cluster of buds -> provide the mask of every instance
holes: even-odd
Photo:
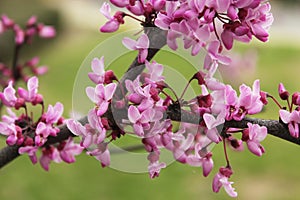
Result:
[[[0,92],[0,99],[2,104],[7,107],[7,111],[8,115],[3,115],[0,124],[0,134],[7,136],[6,143],[11,146],[15,145],[19,146],[19,153],[23,154],[27,153],[34,164],[38,162],[38,159],[36,153],[39,148],[42,148],[42,155],[39,159],[41,166],[46,170],[50,169],[49,168],[50,161],[60,162],[64,161],[70,163],[75,161],[74,155],[81,153],[82,149],[79,145],[74,144],[71,137],[66,141],[62,141],[58,144],[48,146],[47,141],[49,137],[55,137],[59,134],[59,130],[58,126],[64,123],[64,119],[62,117],[63,109],[63,105],[59,102],[54,105],[56,106],[49,105],[47,110],[45,112],[43,96],[38,93],[38,81],[37,77],[33,77],[28,80],[26,89],[19,87],[17,91],[13,88],[13,81],[9,82],[9,85],[5,88],[3,92]],[[42,113],[36,120],[32,114],[30,116],[28,111],[29,105],[36,106],[41,106]],[[24,109],[24,112],[18,117],[10,108],[19,109]]]
[[[0,19],[0,35],[7,31],[13,31],[15,40],[14,41],[15,45],[15,49],[13,61],[13,67],[0,62],[0,75],[1,79],[0,84],[3,88],[7,86],[10,80],[17,81],[22,78],[26,83],[30,76],[26,72],[28,68],[35,76],[46,74],[47,70],[47,66],[38,66],[39,60],[37,56],[23,63],[18,63],[19,52],[22,46],[28,44],[28,45],[32,43],[34,37],[37,35],[42,38],[53,38],[56,34],[54,27],[42,24],[37,22],[37,17],[33,16],[29,18],[24,29],[22,29],[20,25],[16,24],[12,19],[10,19],[7,15],[2,15]]]

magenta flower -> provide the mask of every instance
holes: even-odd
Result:
[[[61,119],[63,112],[64,108],[62,104],[59,102],[58,102],[54,105],[56,106],[49,105],[48,108],[47,112],[43,114],[43,119],[45,119],[46,124],[54,124],[59,123],[57,122]]]
[[[97,160],[101,162],[102,167],[105,167],[110,165],[110,153],[107,147],[108,144],[106,143],[101,143],[97,145],[97,148],[91,151],[87,152],[88,155],[94,156]]]
[[[13,107],[15,106],[17,102],[17,98],[15,94],[16,92],[14,88],[13,87],[13,83],[14,82],[10,81],[7,87],[6,87],[3,92],[4,93],[0,92],[0,98],[3,104],[8,107]]]
[[[288,99],[290,95],[288,91],[287,91],[282,83],[280,83],[278,87],[278,91],[279,95],[282,100],[287,100]]]
[[[211,64],[211,63],[215,62],[215,61],[225,65],[228,65],[231,61],[231,59],[229,57],[225,56],[220,53],[220,42],[216,40],[217,41],[214,41],[210,42],[207,48],[208,53],[207,54],[205,58],[204,64],[204,68],[207,69],[209,69],[209,67]]]
[[[28,90],[24,89],[20,87],[18,88],[18,92],[19,96],[25,100],[27,102],[38,103],[35,101],[40,100],[38,96],[38,78],[34,76],[29,79],[28,78],[27,85]]]
[[[42,154],[39,160],[41,165],[44,170],[49,171],[49,166],[52,160],[53,161],[57,163],[60,163],[61,161],[61,159],[58,151],[57,148],[53,147],[54,146],[50,146],[42,149]]]
[[[89,123],[84,126],[83,126],[78,122],[72,119],[66,120],[66,123],[69,130],[74,134],[80,136],[82,136],[81,146],[88,148],[93,144],[99,144],[103,142],[106,136],[106,130],[98,116],[97,117],[96,112],[93,108],[88,114],[88,119]]]
[[[285,110],[280,109],[279,114],[281,119],[284,123],[288,124],[289,131],[292,137],[299,138],[299,130],[300,116],[300,112],[297,110],[292,111],[292,113],[289,112]]]
[[[9,115],[2,115],[2,122],[9,124],[14,124],[15,122],[18,118],[16,114],[9,108],[5,109],[7,110],[7,114]]]
[[[89,98],[92,102],[96,104],[97,108],[97,115],[100,116],[104,114],[107,110],[109,105],[109,103],[112,98],[117,86],[115,83],[111,83],[105,86],[102,84],[98,84],[95,88],[91,87],[87,87],[86,89],[86,93]]]
[[[7,136],[6,143],[11,146],[17,144],[17,145],[21,145],[23,143],[24,139],[23,135],[22,134],[22,129],[18,126],[17,126],[13,123],[9,124],[4,122],[0,122],[0,133],[3,135]]]
[[[161,169],[166,167],[166,164],[165,163],[161,163],[158,161],[154,162],[150,162],[150,163],[148,167],[149,175],[151,179],[152,179],[159,176],[160,172]]]
[[[110,2],[116,6],[121,8],[125,7],[129,5],[129,0],[110,0]]]
[[[75,162],[75,155],[80,155],[83,149],[84,148],[79,145],[74,143],[72,138],[71,137],[66,141],[62,142],[58,147],[59,154],[62,160],[66,162],[67,163],[71,163]]]
[[[207,128],[207,132],[206,134],[209,139],[216,143],[218,143],[222,140],[217,129],[217,127],[225,122],[225,118],[224,118],[223,114],[219,114],[216,119],[213,115],[206,113],[203,116],[203,118]]]
[[[20,44],[24,43],[25,38],[25,34],[23,30],[17,25],[14,25],[13,29],[15,33],[15,43],[18,45],[22,45]]]
[[[56,136],[56,135],[59,131],[59,129],[57,128],[53,128],[52,125],[46,124],[43,122],[39,122],[36,128],[35,133],[36,134],[35,139],[35,145],[40,147],[41,146],[47,141],[48,136]]]
[[[164,163],[160,163],[159,161],[160,151],[158,149],[154,150],[152,149],[147,158],[150,162],[148,166],[149,175],[151,179],[158,177],[161,169],[166,167],[166,164]],[[149,139],[148,137],[147,139]]]
[[[166,1],[166,12],[159,12],[157,17],[155,21],[155,25],[164,30],[168,30],[170,25],[173,21],[175,18],[174,14],[176,10],[180,4],[178,1]]]
[[[144,136],[143,124],[142,124],[141,120],[142,116],[139,110],[134,106],[130,106],[128,110],[128,118],[129,120],[133,125],[134,132],[139,136]]]
[[[90,79],[91,80],[96,84],[103,84],[103,83],[107,84],[112,83],[113,80],[116,80],[116,76],[115,76],[113,71],[111,70],[105,71],[104,68],[105,68],[104,63],[104,57],[103,55],[100,59],[96,58],[94,58],[91,64],[91,69],[92,67],[93,72],[89,72],[88,75]]]
[[[229,179],[232,173],[232,171],[230,169],[226,168],[220,168],[219,172],[216,174],[213,180],[213,184],[212,187],[214,192],[219,192],[220,188],[223,186],[228,195],[232,197],[237,197],[237,193],[233,187],[232,186],[233,182],[229,182],[228,178]]]
[[[100,11],[109,21],[99,29],[101,30],[99,31],[107,33],[110,32],[114,32],[118,30],[120,25],[120,24],[124,24],[124,18],[123,20],[124,14],[123,12],[118,12],[113,16],[110,15],[111,10],[110,5],[106,2],[104,2],[100,10]]]
[[[245,116],[247,114],[254,114],[259,113],[262,109],[264,105],[262,101],[261,102],[260,89],[260,84],[259,80],[255,80],[253,84],[252,89],[244,84],[240,86],[239,91],[240,89],[240,94],[237,105],[236,106],[236,110],[233,116],[234,119],[238,121],[242,120]]]
[[[45,38],[51,38],[55,37],[56,33],[56,32],[55,28],[51,26],[47,26],[42,24],[39,24],[38,27],[38,33],[40,37]]]
[[[104,57],[103,55],[100,59],[96,58],[94,58],[91,64],[91,65],[93,72],[89,72],[88,75],[91,80],[96,84],[100,84],[104,83],[105,77],[105,72],[104,67],[105,69],[104,62]]]
[[[36,146],[23,146],[25,147],[20,147],[18,151],[19,154],[26,154],[24,153],[28,154],[29,157],[33,164],[36,164],[37,162],[37,158],[36,153],[38,149],[38,147]]]
[[[260,126],[256,124],[247,123],[248,127],[248,128],[243,131],[243,136],[242,140],[247,142],[248,149],[254,154],[258,156],[262,156],[262,155],[265,151],[263,146],[259,143],[262,141],[266,138],[267,134],[267,128],[263,126]]]
[[[162,81],[164,81],[164,76],[162,76],[163,70],[164,70],[163,65],[159,64],[158,63],[154,61],[151,63],[146,60],[145,65],[146,63],[146,67],[148,70],[148,72],[150,76],[145,78],[145,80],[149,83],[154,83]]]
[[[123,41],[122,40],[124,46],[131,50],[137,50],[139,51],[138,58],[138,62],[140,63],[144,63],[146,59],[148,54],[149,42],[148,36],[146,34],[142,34],[138,40],[136,41],[131,39],[127,37],[124,38]]]

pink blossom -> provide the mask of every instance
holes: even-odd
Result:
[[[116,6],[121,8],[125,7],[129,5],[129,0],[110,0],[110,2]]]
[[[132,13],[137,16],[140,16],[145,14],[145,5],[144,5],[139,1],[135,1],[134,3],[130,3],[126,8]]]
[[[118,12],[112,17],[110,14],[111,10],[110,5],[106,2],[104,2],[100,10],[100,11],[109,21],[99,29],[101,30],[99,31],[104,32],[113,32],[117,31],[120,25],[120,24],[124,24],[124,18],[123,20],[124,14],[123,12]]]
[[[91,80],[96,84],[101,84],[105,83],[108,84],[112,82],[114,80],[116,80],[116,78],[113,71],[111,70],[105,71],[104,68],[105,68],[104,63],[104,57],[103,55],[100,59],[96,58],[94,58],[91,64],[91,69],[92,67],[93,72],[89,72],[88,75],[90,79]]]
[[[69,130],[74,134],[80,136],[82,136],[81,146],[85,147],[86,148],[90,147],[93,144],[99,144],[103,142],[106,136],[106,130],[98,116],[96,114],[95,110],[92,109],[88,114],[88,119],[89,123],[84,126],[83,126],[78,122],[72,119],[66,120],[66,123]]]
[[[292,96],[292,103],[295,105],[300,106],[300,92],[295,92]]]
[[[18,45],[22,45],[20,44],[24,43],[25,38],[25,34],[23,30],[17,25],[14,25],[15,39],[15,43]]]
[[[299,131],[300,115],[300,111],[296,110],[292,111],[291,113],[285,110],[282,110],[282,108],[279,112],[280,117],[283,122],[287,124],[288,124],[289,131],[292,137],[299,138]]]
[[[91,65],[93,72],[89,72],[88,75],[91,80],[96,84],[99,84],[104,83],[105,74],[104,65],[104,57],[103,55],[100,59],[96,58],[94,58]]]
[[[278,91],[279,95],[282,100],[287,100],[288,99],[290,95],[288,91],[287,91],[282,83],[280,83],[278,87]]]
[[[240,95],[236,106],[236,110],[233,116],[234,119],[239,121],[243,119],[246,114],[254,114],[259,113],[262,109],[264,105],[262,101],[261,102],[260,89],[260,84],[259,80],[255,80],[253,84],[252,89],[244,84],[240,86]]]
[[[59,131],[59,129],[57,128],[53,128],[51,125],[43,123],[44,122],[39,122],[36,128],[35,133],[35,145],[40,147],[41,146],[47,141],[48,136],[56,136],[56,135]]]
[[[178,6],[180,5],[178,1],[166,1],[166,12],[162,13],[163,12],[159,12],[157,17],[155,21],[155,25],[164,30],[168,30],[168,29],[170,25],[173,21],[175,17],[174,14]]]
[[[23,143],[24,139],[23,135],[22,134],[22,129],[18,126],[17,126],[13,123],[9,124],[4,122],[0,122],[0,133],[3,135],[7,136],[6,143],[11,146],[17,144],[17,145],[21,145]]]
[[[59,154],[62,160],[66,162],[67,163],[71,163],[75,162],[75,155],[80,155],[83,149],[84,148],[79,145],[74,143],[72,138],[70,137],[68,140],[61,143],[60,144],[58,147]]]
[[[55,28],[51,26],[47,26],[42,24],[39,24],[38,27],[38,33],[40,37],[45,38],[51,38],[55,37],[56,33],[56,32]]]
[[[216,61],[222,64],[227,65],[231,62],[231,59],[229,57],[225,56],[220,53],[220,42],[216,40],[211,42],[210,43],[207,48],[208,53],[205,58],[204,68],[207,69],[209,69],[210,64],[215,61]]]
[[[25,100],[27,102],[37,103],[36,101],[39,99],[37,95],[38,95],[38,78],[34,76],[35,77],[31,77],[27,82],[27,86],[28,90],[26,90],[20,87],[18,88],[18,92],[19,96]]]
[[[5,28],[12,28],[14,25],[15,24],[14,21],[7,16],[6,15],[2,15],[1,17],[2,23]]]
[[[222,140],[218,132],[218,131],[217,127],[225,122],[225,118],[224,118],[223,114],[219,114],[216,119],[213,115],[206,113],[203,116],[204,121],[207,127],[207,132],[206,134],[209,139],[216,143],[218,143]]]
[[[231,174],[229,175],[228,175],[222,171],[226,171],[221,169],[228,169],[226,168],[221,168],[220,170],[215,176],[213,180],[213,191],[217,193],[218,191],[219,193],[220,188],[223,186],[228,195],[232,197],[237,197],[237,192],[235,190],[232,186],[233,182],[231,182],[227,179],[229,179]]]
[[[95,88],[91,87],[87,87],[86,89],[86,93],[90,100],[97,105],[97,115],[100,116],[104,114],[107,110],[109,105],[109,103],[112,98],[117,86],[115,83],[111,83],[105,86],[102,84],[98,84]]]
[[[14,124],[15,122],[18,118],[16,114],[9,108],[6,109],[8,115],[2,115],[2,122],[9,124]]]
[[[110,165],[110,153],[107,147],[107,143],[101,143],[97,145],[97,148],[91,151],[87,152],[88,155],[94,156],[97,160],[101,162],[102,167],[105,167]]]
[[[148,167],[149,175],[151,179],[152,179],[159,176],[160,172],[161,169],[166,167],[166,164],[165,163],[161,163],[158,161],[154,162],[151,162]]]
[[[148,36],[146,34],[142,34],[138,40],[136,41],[131,39],[127,37],[124,38],[123,41],[122,40],[124,46],[131,50],[137,50],[139,51],[138,58],[138,62],[140,63],[144,63],[146,59],[148,54],[149,42]]]
[[[35,164],[37,163],[37,158],[36,153],[38,149],[38,147],[34,146],[23,146],[25,147],[20,147],[18,151],[19,154],[23,154],[27,153],[29,155],[30,159],[34,165]]]
[[[54,124],[58,123],[59,119],[61,119],[63,112],[64,108],[62,104],[59,102],[58,102],[54,105],[56,106],[49,105],[48,108],[47,112],[43,114],[43,118],[47,124]]]
[[[148,166],[149,175],[151,179],[158,177],[161,169],[166,167],[166,164],[164,163],[159,162],[160,151],[156,149],[157,150],[151,150],[147,158],[150,162]]]
[[[58,151],[57,148],[53,147],[54,146],[50,146],[42,149],[42,154],[39,160],[41,165],[44,170],[49,171],[49,166],[52,160],[53,161],[57,163],[60,163],[61,161],[61,159]]]
[[[264,140],[267,135],[267,128],[263,126],[258,126],[260,125],[256,124],[247,123],[248,128],[243,131],[243,136],[242,140],[247,142],[248,149],[254,154],[258,156],[262,156],[262,155],[265,151],[263,146],[259,143]]]
[[[11,80],[8,85],[4,90],[2,94],[2,92],[0,92],[0,98],[2,102],[5,106],[12,107],[14,107],[17,102],[17,98],[15,94],[16,92],[14,88],[13,87],[13,83]]]
[[[134,106],[130,106],[128,110],[128,118],[129,120],[133,125],[134,132],[139,136],[144,136],[143,123],[142,125],[141,118],[142,116],[139,110]]]
[[[164,81],[164,76],[162,76],[163,70],[164,70],[163,65],[159,64],[158,63],[154,61],[151,63],[146,60],[145,65],[146,63],[146,67],[148,70],[148,72],[150,76],[146,78],[146,81],[149,83],[154,83],[162,81]]]
[[[186,163],[187,162],[187,158],[186,151],[193,145],[194,137],[190,132],[185,139],[180,142],[182,143],[177,143],[174,148],[173,151],[173,155],[176,160],[182,163]]]

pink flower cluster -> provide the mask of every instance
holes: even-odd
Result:
[[[288,125],[289,132],[292,137],[299,138],[299,134],[300,114],[300,93],[298,92],[293,93],[292,97],[288,91],[287,91],[282,83],[280,83],[278,88],[278,92],[281,99],[286,101],[288,105],[288,107],[286,108],[279,105],[280,108],[279,115],[282,122]],[[292,99],[292,101],[290,101],[290,96]],[[294,110],[293,106],[296,106]]]
[[[224,47],[229,50],[232,48],[234,40],[245,42],[250,42],[253,36],[265,43],[269,38],[268,30],[273,21],[273,17],[270,11],[270,3],[260,0],[238,0],[210,1],[206,0],[176,1],[157,0],[139,1],[130,1],[110,0],[111,3],[120,8],[126,8],[131,14],[120,11],[116,12],[115,16],[110,16],[111,9],[108,3],[104,3],[100,11],[109,21],[99,30],[102,32],[114,32],[119,28],[120,24],[124,24],[124,17],[128,16],[140,22],[145,26],[151,26],[155,25],[160,28],[167,31],[167,43],[170,48],[174,50],[178,49],[177,39],[180,38],[183,40],[185,50],[191,48],[191,55],[197,55],[202,48],[207,49],[207,56],[205,60],[205,68],[209,67],[210,61],[216,61],[225,64],[229,64],[230,60],[229,58],[221,54]],[[131,15],[139,16],[143,16],[144,20],[137,18]]]
[[[71,163],[75,161],[74,156],[80,153],[83,149],[78,145],[74,144],[71,137],[66,141],[62,141],[57,146],[49,145],[45,145],[49,136],[55,137],[59,132],[59,128],[56,126],[63,123],[62,112],[63,114],[63,105],[57,102],[55,106],[49,105],[47,111],[44,113],[44,105],[43,96],[38,93],[38,81],[37,77],[33,77],[27,80],[27,89],[19,87],[17,93],[13,86],[13,81],[9,82],[9,85],[5,88],[3,92],[0,92],[0,97],[1,103],[7,107],[8,115],[3,115],[0,124],[0,133],[7,137],[6,143],[11,146],[16,145],[20,146],[19,153],[23,154],[27,153],[34,164],[38,161],[36,153],[38,148],[42,148],[42,155],[39,160],[41,165],[45,170],[49,170],[49,164],[51,160],[58,162],[64,161],[68,163]],[[28,103],[34,106],[41,105],[42,107],[42,115],[35,121],[32,115],[28,116]],[[25,113],[18,116],[9,108],[19,109],[24,107]]]
[[[13,31],[15,38],[15,56],[19,56],[19,52],[22,46],[27,44],[31,44],[35,35],[37,35],[42,38],[53,38],[56,34],[54,27],[45,25],[37,22],[37,17],[35,16],[30,17],[27,22],[26,27],[23,29],[11,19],[5,15],[2,15],[0,19],[0,35],[5,32],[11,30]],[[13,61],[13,66],[9,66],[3,63],[0,63],[0,78],[1,76],[0,84],[3,88],[7,86],[10,80],[17,81],[22,78],[26,83],[29,78],[27,74],[27,68],[36,76],[45,74],[48,70],[46,66],[38,66],[39,61],[38,57],[34,57],[23,64],[17,63],[18,57],[15,57]]]
[[[104,57],[100,58],[102,59],[94,58],[91,65],[93,72],[89,73],[89,79],[96,84],[96,88],[90,87],[86,87],[86,93],[89,98],[96,106],[90,110],[88,114],[88,123],[83,126],[78,121],[71,119],[66,121],[67,126],[71,131],[74,134],[82,138],[81,147],[88,149],[87,154],[93,156],[101,162],[102,167],[108,166],[110,163],[110,154],[108,148],[109,142],[105,140],[107,131],[111,129],[108,122],[107,118],[103,116],[108,109],[117,86],[117,84],[113,82],[116,78],[112,71],[105,71]]]
[[[37,35],[40,37],[45,38],[51,38],[55,36],[56,35],[56,31],[55,30],[52,26],[48,26],[37,22],[37,17],[35,16],[30,17],[27,22],[26,27],[27,28],[23,29],[11,19],[5,15],[1,15],[0,26],[0,35],[4,32],[9,30],[13,30],[15,34],[15,42],[17,45],[21,45],[25,43],[26,43],[30,44],[31,43],[34,36]]]

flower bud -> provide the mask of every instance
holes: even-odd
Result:
[[[295,105],[300,106],[300,93],[299,92],[295,92],[292,96],[292,103]]]
[[[282,100],[287,100],[290,95],[288,91],[287,91],[282,83],[280,83],[278,87],[278,89],[279,95]]]

